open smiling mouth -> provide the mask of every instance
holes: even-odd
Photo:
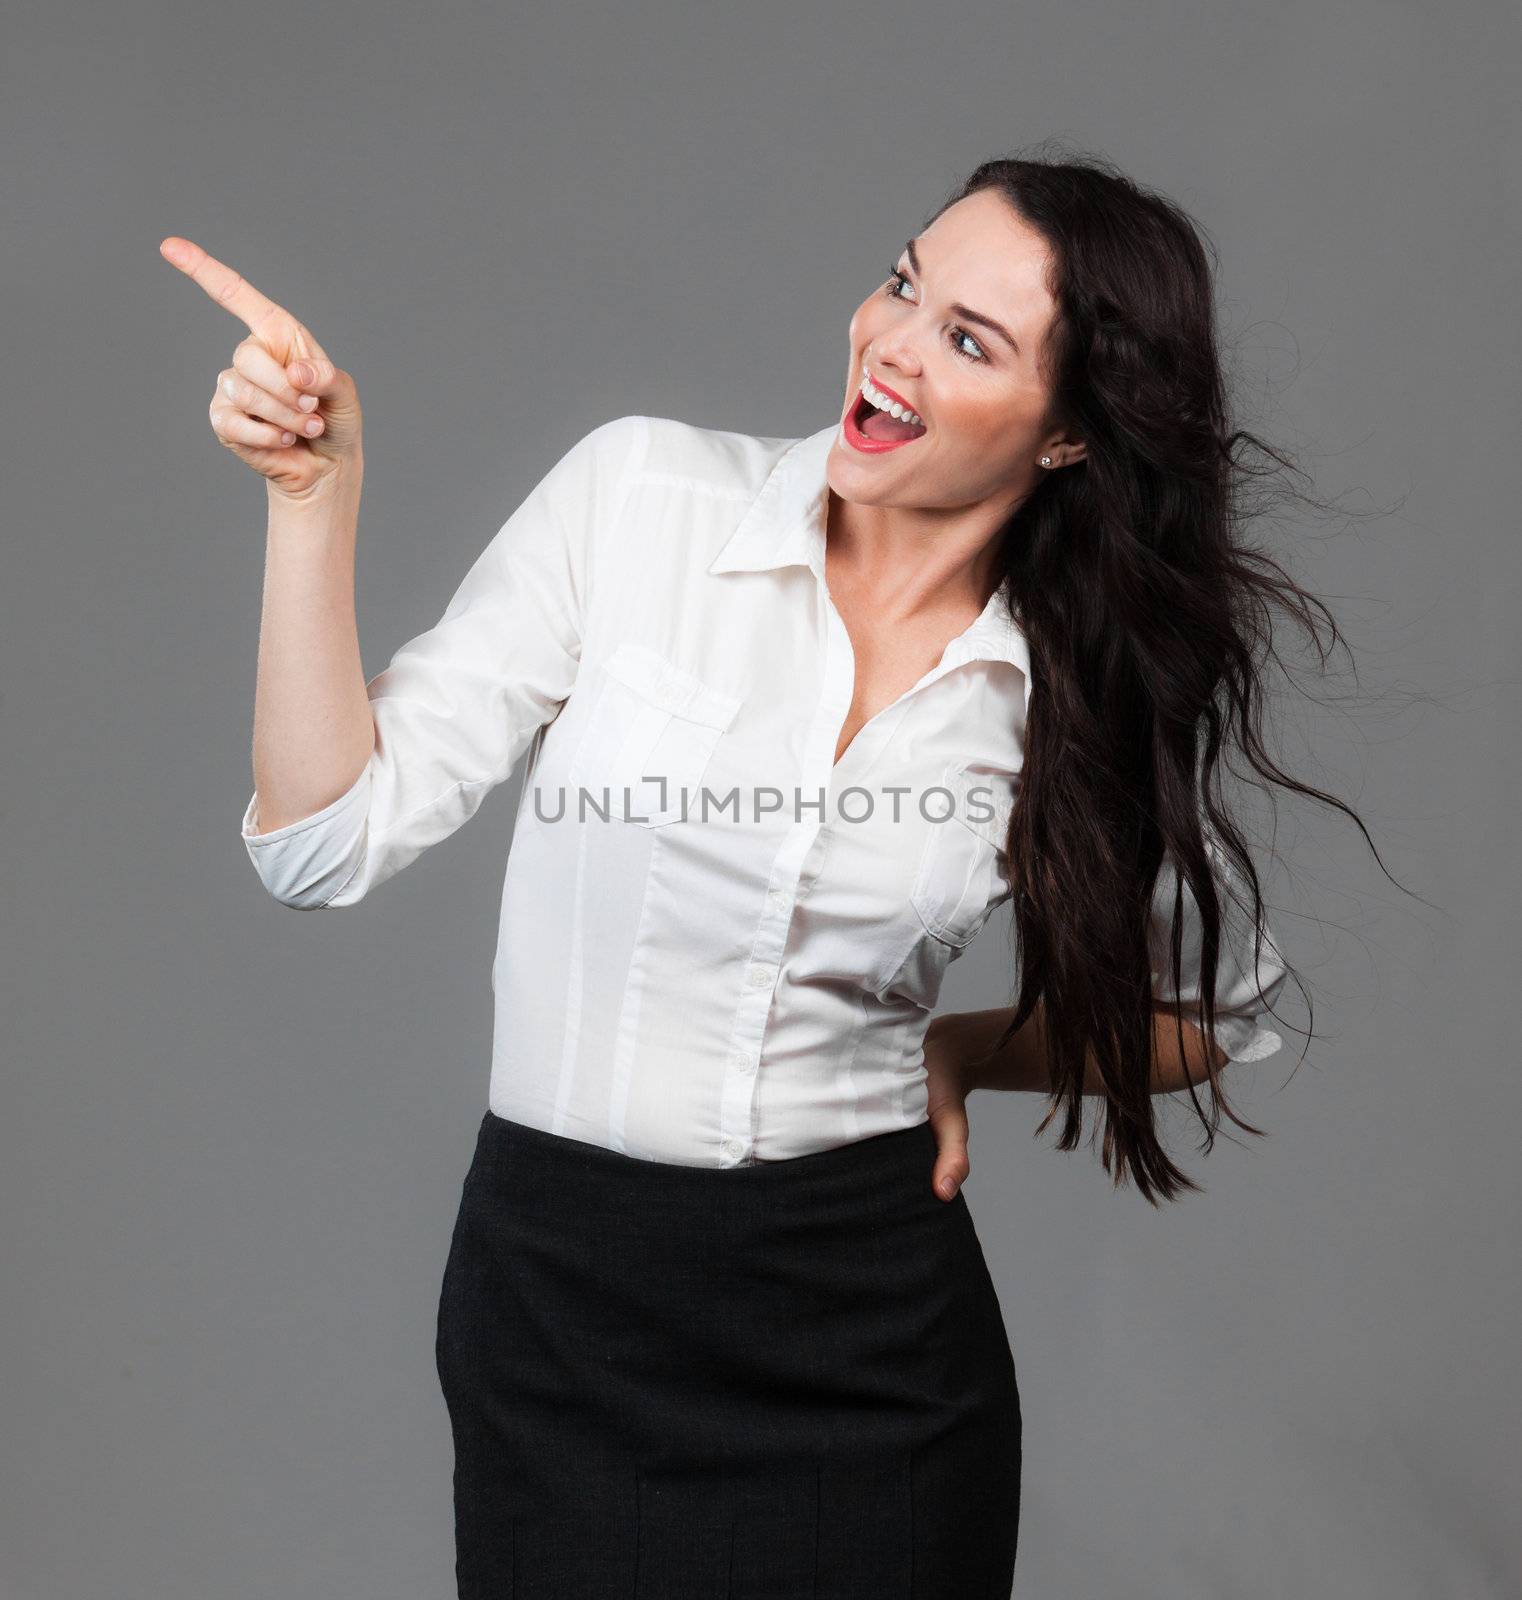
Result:
[[[864,378],[843,420],[843,431],[848,444],[864,453],[879,453],[898,448],[923,437],[927,430],[923,423],[911,421],[903,415],[896,417],[886,407],[897,403],[877,389],[869,378]],[[869,394],[877,396],[877,400],[886,404],[875,403]]]

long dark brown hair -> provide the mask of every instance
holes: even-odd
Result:
[[[1103,1164],[1119,1186],[1128,1173],[1151,1204],[1200,1187],[1167,1157],[1152,1115],[1155,1006],[1148,932],[1164,860],[1173,863],[1172,993],[1181,994],[1184,891],[1199,907],[1200,1025],[1213,1038],[1227,893],[1260,938],[1266,923],[1258,871],[1221,788],[1224,757],[1240,751],[1262,789],[1273,783],[1349,816],[1390,878],[1362,818],[1340,799],[1283,771],[1264,744],[1265,669],[1282,661],[1271,626],[1277,612],[1299,626],[1325,661],[1343,637],[1329,609],[1243,534],[1254,513],[1247,489],[1275,468],[1247,460],[1247,450],[1298,473],[1287,455],[1231,424],[1218,346],[1212,272],[1200,228],[1178,204],[1145,189],[1100,158],[1000,158],[981,163],[926,221],[973,192],[993,188],[1049,243],[1055,318],[1040,360],[1052,393],[1049,421],[1086,443],[1084,460],[1046,473],[1005,524],[999,554],[1012,612],[1030,644],[1032,692],[1023,771],[1008,839],[1020,953],[1015,1013],[996,1050],[1039,1009],[1052,1097],[1039,1134],[1065,1106],[1059,1149],[1074,1149],[1082,1132],[1085,1077],[1091,1063],[1103,1085]],[[1210,1148],[1222,1112],[1248,1133],[1264,1132],[1234,1114],[1207,1051],[1211,1114],[1188,1088]],[[1286,971],[1309,1002],[1303,979],[1280,953]]]

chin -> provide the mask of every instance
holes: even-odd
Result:
[[[884,472],[877,464],[857,458],[849,448],[836,439],[830,449],[826,462],[826,476],[829,488],[841,498],[859,504],[885,504],[893,502],[891,494],[885,494]]]
[[[899,492],[906,480],[891,457],[895,451],[877,455],[865,455],[855,450],[836,433],[826,460],[826,469],[831,488],[860,503],[879,504],[904,503]]]

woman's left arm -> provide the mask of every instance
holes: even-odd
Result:
[[[1050,1090],[1039,1004],[1029,1020],[995,1053],[991,1048],[1013,1018],[1013,1007],[944,1014],[931,1020],[924,1043],[929,1093],[929,1115],[936,1137],[938,1150],[931,1185],[943,1199],[950,1200],[970,1171],[966,1098],[975,1089],[1019,1090],[1046,1093]],[[1218,1045],[1207,1046],[1202,1030],[1185,1018],[1183,1025],[1184,1050],[1179,1049],[1178,1008],[1155,1001],[1153,1094],[1173,1093],[1207,1081],[1205,1050],[1210,1049],[1217,1069],[1229,1059]],[[1083,1092],[1101,1094],[1102,1083],[1091,1065]]]

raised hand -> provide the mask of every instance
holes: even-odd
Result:
[[[214,434],[232,453],[266,478],[270,492],[297,501],[314,499],[361,462],[362,418],[354,379],[330,360],[312,333],[290,313],[266,297],[235,271],[186,238],[170,235],[160,243],[161,256],[199,284],[212,299],[247,325],[250,334],[235,347],[231,366],[219,373],[209,415]]]

